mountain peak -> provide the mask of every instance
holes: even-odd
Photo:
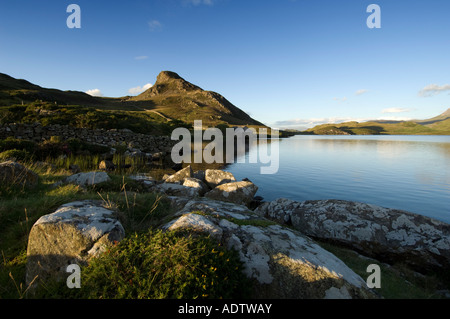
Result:
[[[158,95],[171,95],[190,92],[193,91],[203,91],[201,88],[185,80],[176,73],[171,71],[163,71],[158,74],[155,84],[151,88],[134,98],[134,100],[145,100],[149,99]]]
[[[157,83],[159,82],[161,83],[174,80],[183,80],[177,73],[170,71],[161,71],[157,77]]]
[[[171,71],[163,71],[158,74],[155,84],[149,89],[137,96],[129,97],[127,100],[131,102],[138,102],[142,106],[149,105],[153,110],[157,110],[168,118],[179,119],[187,123],[193,123],[194,120],[203,120],[205,125],[209,125],[214,126],[219,123],[227,123],[231,125],[247,125],[265,126],[265,125],[253,119],[247,114],[219,94],[211,91],[206,91],[199,87],[187,81],[176,73]]]

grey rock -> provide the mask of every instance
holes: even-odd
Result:
[[[234,182],[223,184],[217,186],[212,190],[205,194],[205,198],[206,197],[216,200],[226,201],[238,204],[249,205],[252,201],[258,189],[256,185],[251,182],[247,181],[241,181],[239,182]]]
[[[199,195],[202,196],[211,189],[202,181],[199,179],[191,177],[188,177],[184,179],[182,185],[188,187],[194,188],[198,190]]]
[[[431,269],[441,269],[450,270],[450,225],[428,217],[400,210],[386,208],[374,205],[340,200],[324,200],[297,202],[288,199],[278,199],[271,202],[265,203],[256,209],[255,213],[283,223],[291,224],[296,229],[312,237],[328,240],[351,247],[364,254],[390,263],[400,261],[421,272]]]
[[[210,188],[214,188],[219,185],[227,183],[236,181],[236,180],[234,176],[231,172],[227,172],[222,170],[214,169],[207,169],[205,172],[205,180],[207,184]]]
[[[188,177],[193,177],[194,174],[192,169],[191,166],[187,166],[174,174],[170,176],[166,179],[165,180],[166,183],[182,183],[183,180]]]
[[[64,179],[63,183],[69,183],[78,185],[83,186],[90,186],[105,182],[111,180],[107,173],[105,172],[87,172],[85,173],[80,173],[72,175]]]
[[[155,179],[151,176],[144,174],[139,174],[135,175],[130,175],[129,178],[138,182],[149,188],[153,186],[157,183]]]
[[[67,277],[66,267],[71,264],[85,265],[91,258],[97,256],[113,245],[125,237],[125,232],[114,211],[104,208],[101,202],[95,201],[79,201],[61,205],[54,213],[43,216],[33,225],[29,235],[27,251],[26,281],[29,285],[37,275],[39,279],[38,282],[47,280],[49,278],[59,279]]]
[[[297,231],[270,222],[266,219],[250,212],[246,206],[202,198],[189,201],[184,208],[175,214],[177,218],[162,227],[167,230],[175,230],[180,229],[195,232],[204,232],[228,248],[237,250],[241,260],[245,265],[244,273],[249,277],[256,279],[256,288],[252,297],[272,299],[279,298],[377,298],[368,288],[364,280],[350,269],[338,258],[315,243],[311,239]],[[269,226],[258,226],[265,222]],[[195,212],[201,211],[201,215]]]

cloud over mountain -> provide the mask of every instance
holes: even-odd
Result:
[[[132,88],[129,89],[128,92],[131,95],[136,95],[140,94],[145,91],[152,87],[154,85],[150,83],[148,83],[143,86],[139,86]]]
[[[98,89],[91,89],[93,90],[89,90],[85,92],[87,94],[92,96],[101,97],[103,96],[103,93]]]

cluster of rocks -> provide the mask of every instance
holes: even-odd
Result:
[[[96,144],[113,147],[113,146],[124,143],[131,149],[140,150],[151,153],[166,152],[170,152],[174,144],[170,137],[164,136],[158,136],[135,133],[128,129],[113,129],[109,130],[101,129],[78,128],[67,125],[54,124],[43,126],[39,123],[29,124],[22,124],[12,123],[10,124],[4,124],[0,126],[0,139],[4,139],[8,137],[12,137],[20,139],[27,139],[32,141],[39,142],[50,139],[53,136],[59,136],[64,140],[72,138],[77,138],[88,143]]]
[[[162,182],[156,182],[150,187],[150,191],[163,193],[168,196],[197,197],[205,197],[211,199],[246,205],[247,206],[251,204],[258,189],[258,187],[249,180],[237,181],[232,173],[216,169],[208,169],[204,171],[201,170],[194,172],[190,165],[173,174],[164,176]]]
[[[377,293],[367,287],[366,281],[353,271],[338,258],[313,241],[318,238],[344,244],[368,255],[379,257],[397,255],[399,259],[415,261],[409,264],[425,269],[431,268],[448,272],[450,263],[450,225],[422,216],[376,206],[344,201],[316,201],[296,202],[285,198],[259,204],[256,209],[251,209],[258,187],[248,180],[237,181],[231,173],[220,170],[194,171],[188,166],[160,181],[145,175],[130,176],[146,185],[148,192],[162,192],[171,203],[174,213],[170,221],[161,227],[165,231],[182,229],[191,232],[206,233],[226,247],[236,250],[245,266],[244,273],[255,281],[254,298],[378,298]],[[125,236],[124,230],[113,210],[102,202],[82,201],[63,205],[53,213],[40,218],[33,227],[30,234],[28,248],[27,280],[29,284],[36,278],[66,278],[66,266],[75,262],[82,265]],[[107,172],[91,172],[72,175],[64,181],[84,185],[103,182],[109,178]]]

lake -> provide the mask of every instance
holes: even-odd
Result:
[[[299,201],[325,199],[340,199],[368,203],[390,208],[400,209],[420,214],[450,223],[450,136],[388,136],[296,136],[269,142],[263,141],[259,143],[269,143],[268,148],[278,142],[279,152],[279,171],[272,175],[261,175],[260,169],[264,164],[251,163],[248,159],[254,152],[258,152],[259,145],[254,144],[241,160],[246,162],[227,165],[226,170],[232,172],[238,180],[247,177],[259,187],[257,195],[262,196],[266,202],[282,197]]]

